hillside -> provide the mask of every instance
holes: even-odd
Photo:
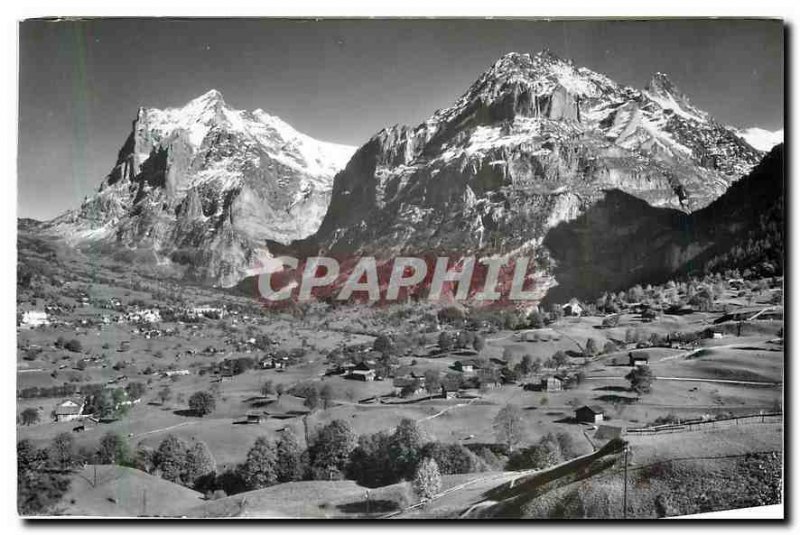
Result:
[[[547,296],[548,301],[561,302],[575,296],[592,298],[603,292],[623,290],[636,284],[660,283],[674,276],[707,269],[750,268],[767,277],[783,273],[783,197],[784,193],[783,144],[773,149],[750,174],[733,185],[725,194],[705,208],[689,214],[674,209],[654,207],[631,195],[619,190],[607,191],[602,200],[574,220],[560,224],[547,233],[543,242],[555,261],[554,274],[559,284]]]
[[[65,515],[116,517],[145,516],[182,516],[183,512],[201,502],[202,494],[135,469],[113,465],[90,465],[74,475],[68,491],[57,508]]]

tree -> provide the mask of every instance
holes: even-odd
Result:
[[[453,347],[453,340],[451,335],[448,331],[444,331],[440,333],[438,340],[438,345],[441,351],[450,351]]]
[[[473,349],[478,352],[482,352],[485,347],[485,341],[484,337],[480,334],[476,334],[474,339],[473,342]]]
[[[30,407],[23,410],[20,415],[20,420],[22,424],[26,426],[38,423],[40,420],[39,411],[32,407]]]
[[[544,315],[537,310],[533,310],[529,315],[528,318],[531,327],[537,329],[545,327],[545,320]]]
[[[392,352],[394,344],[390,338],[384,334],[379,334],[381,335],[377,336],[373,343],[373,350],[377,351],[381,353],[388,353]]]
[[[351,452],[356,448],[357,439],[349,425],[344,420],[334,420],[320,429],[309,451],[312,478],[324,480],[340,479],[345,475]]]
[[[275,484],[278,480],[276,465],[277,461],[277,456],[274,444],[265,437],[259,437],[248,452],[246,460],[241,469],[242,475],[249,488],[254,489],[265,488]]]
[[[493,422],[493,426],[497,440],[505,445],[509,453],[512,452],[515,446],[522,441],[525,433],[521,409],[517,406],[512,404],[507,404],[498,412]]]
[[[66,432],[62,432],[55,436],[50,445],[47,454],[50,464],[57,469],[62,470],[66,470],[72,467],[76,460],[74,449],[74,440],[70,433]]]
[[[434,497],[441,489],[441,478],[438,465],[434,459],[426,458],[420,464],[415,474],[413,485],[415,492],[424,500],[428,500]]]
[[[425,388],[429,395],[434,395],[440,391],[441,386],[440,375],[438,371],[433,369],[428,369],[424,374],[425,384]]]
[[[569,359],[565,352],[560,350],[553,355],[552,359],[554,366],[555,364],[556,369],[560,368],[568,363]]]
[[[415,378],[411,381],[403,386],[400,391],[400,396],[403,398],[407,398],[413,396],[417,392],[420,387],[419,380]]]
[[[332,403],[334,397],[334,393],[333,389],[330,384],[326,384],[322,386],[319,392],[319,397],[323,410],[327,410]]]
[[[185,471],[187,446],[182,440],[175,436],[170,434],[161,442],[158,449],[155,454],[155,466],[161,473],[161,477],[166,480],[181,484],[183,475]]]
[[[281,383],[280,383],[276,385],[275,390],[278,399],[278,401],[285,391],[285,385]]]
[[[625,377],[630,383],[632,392],[633,391],[640,395],[650,392],[654,378],[653,374],[649,366],[637,366],[628,373]]]
[[[589,338],[587,341],[586,346],[584,353],[586,357],[592,357],[598,354],[598,345],[597,341],[593,338]]]
[[[274,384],[272,380],[267,380],[262,386],[260,392],[262,396],[269,396],[275,394],[275,388]]]
[[[396,483],[398,479],[394,472],[389,453],[391,435],[383,431],[377,433],[361,435],[358,440],[358,444],[351,454],[348,469],[348,477],[355,480],[358,484],[369,487],[380,487]]]
[[[115,464],[128,466],[131,462],[131,453],[127,442],[123,437],[116,433],[112,432],[108,432],[101,438],[98,453],[98,460],[100,464]]]
[[[519,365],[519,371],[521,376],[526,377],[532,373],[533,368],[532,357],[526,354],[523,357]]]
[[[211,393],[203,391],[197,391],[189,399],[189,407],[195,414],[201,417],[214,411],[216,405],[216,401],[214,397]]]
[[[37,450],[28,439],[17,442],[17,496],[18,512],[23,515],[47,514],[51,507],[57,504],[68,489],[70,484],[70,479],[64,475],[45,470],[49,452],[45,450]]]
[[[293,431],[287,428],[281,435],[277,442],[276,449],[276,458],[277,462],[276,466],[277,478],[279,482],[297,481],[302,479],[304,470],[302,455],[302,451],[297,438]]]
[[[313,411],[320,406],[320,400],[319,391],[313,385],[308,389],[303,405]]]
[[[139,399],[143,396],[146,391],[146,384],[139,382],[131,382],[125,388],[129,398],[132,401]]]
[[[420,455],[422,459],[429,458],[435,460],[439,468],[441,474],[458,474],[475,472],[480,471],[483,465],[478,457],[461,444],[454,443],[428,442],[423,448]]]
[[[167,386],[160,390],[158,394],[158,398],[160,399],[162,405],[171,398],[172,394],[172,390]]]
[[[196,441],[193,445],[186,453],[186,460],[182,480],[192,488],[196,488],[201,481],[208,478],[216,472],[216,464],[214,458],[205,442],[201,441]]]

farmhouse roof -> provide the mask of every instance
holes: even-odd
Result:
[[[603,414],[604,410],[600,407],[596,405],[585,405],[575,410],[577,411],[575,412],[580,411],[587,410],[595,414]]]
[[[84,404],[83,400],[79,398],[71,398],[62,401],[55,409],[55,415],[75,415],[80,414]]]

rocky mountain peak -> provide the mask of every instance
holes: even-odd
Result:
[[[542,291],[553,282],[542,240],[554,226],[573,220],[603,198],[606,191],[618,189],[646,204],[689,212],[705,207],[756,164],[762,156],[730,130],[692,106],[666,75],[658,74],[644,91],[617,83],[605,75],[576,65],[546,50],[534,55],[511,52],[498,59],[450,106],[440,110],[419,126],[386,128],[361,147],[334,181],[331,204],[317,233],[298,246],[339,253],[410,254],[420,251],[445,251],[449,254],[535,254],[542,271]]]
[[[316,230],[329,204],[333,175],[346,164],[355,147],[319,141],[299,132],[286,122],[262,110],[244,111],[228,106],[220,92],[213,89],[181,106],[169,108],[139,108],[132,130],[119,152],[116,164],[101,184],[96,194],[87,198],[79,209],[63,214],[48,224],[48,231],[60,235],[78,246],[110,243],[130,248],[151,249],[161,258],[188,265],[189,275],[201,281],[229,285],[235,284],[269,254],[265,241],[285,243],[307,236]]]
[[[687,119],[693,119],[699,121],[705,121],[709,120],[708,114],[694,107],[689,99],[678,87],[671,79],[668,75],[662,72],[655,72],[645,87],[644,91],[647,96],[658,103],[662,108],[671,110],[677,114]]]

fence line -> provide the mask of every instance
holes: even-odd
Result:
[[[639,435],[669,433],[692,431],[707,428],[728,427],[742,424],[763,423],[778,423],[782,421],[783,412],[773,412],[769,413],[763,413],[709,420],[700,419],[661,425],[638,428],[631,428],[626,430],[626,434],[635,434]]]

